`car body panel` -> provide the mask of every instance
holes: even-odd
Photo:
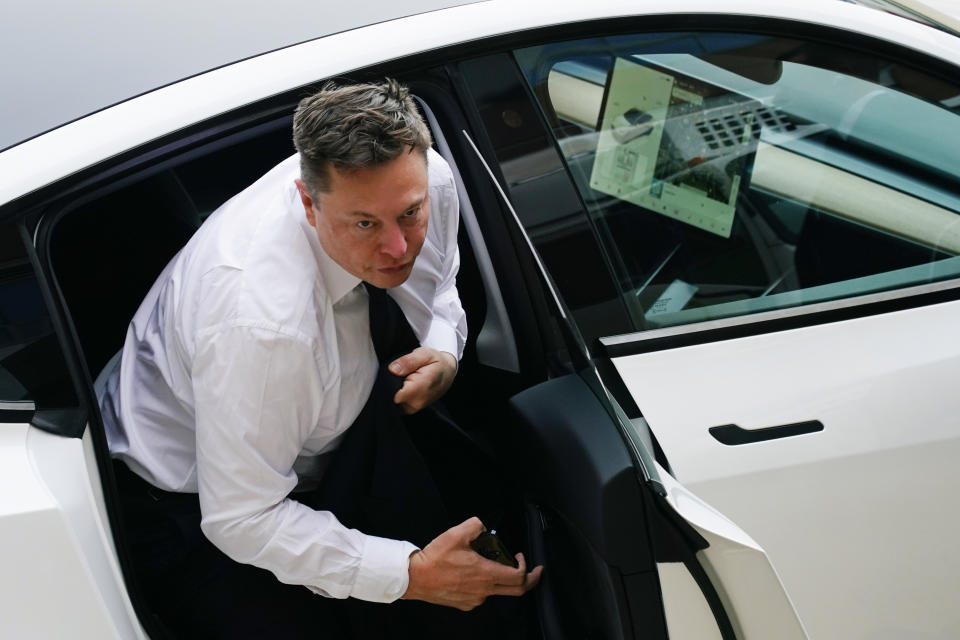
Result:
[[[771,636],[771,630],[776,629],[777,640],[802,640],[808,637],[790,599],[785,592],[778,575],[763,549],[739,527],[688,490],[658,464],[658,471],[667,493],[666,499],[679,515],[693,527],[710,545],[699,553],[701,561],[712,582],[720,588],[720,595],[738,638],[746,640],[762,640]],[[664,597],[668,623],[674,618],[674,630],[683,616],[672,610],[678,602],[670,600],[666,591]],[[702,624],[696,631],[701,634],[709,629],[709,624]],[[692,596],[677,599],[682,607]]]
[[[4,636],[14,638],[143,638],[123,585],[109,528],[105,526],[104,512],[96,505],[102,496],[97,466],[93,464],[89,433],[82,439],[66,438],[50,434],[26,424],[0,424],[0,475],[5,491],[0,494],[0,546],[17,552],[0,554],[0,574],[9,577],[0,583],[0,615]]]
[[[960,302],[954,301],[838,322],[614,358],[616,366],[670,462],[676,479],[746,530],[768,551],[813,638],[896,637],[948,638],[960,625],[954,602],[960,563],[948,533],[960,527],[960,516],[949,506],[960,483],[960,471],[953,461],[960,455],[960,403],[954,385],[960,374],[960,342],[954,337],[960,318]],[[734,424],[748,430],[812,421],[821,421],[823,431],[735,446],[722,445],[708,432],[711,427]]]

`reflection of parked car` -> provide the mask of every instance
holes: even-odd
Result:
[[[461,289],[472,335],[448,407],[466,428],[491,443],[526,505],[527,522],[500,535],[547,567],[544,582],[528,599],[531,638],[768,638],[955,637],[960,624],[954,603],[960,560],[947,533],[958,526],[952,500],[960,487],[960,406],[952,386],[960,374],[960,173],[960,40],[942,31],[833,0],[798,4],[676,2],[508,3],[496,2],[427,2],[380,17],[339,9],[335,21],[254,19],[257,38],[206,39],[185,59],[182,30],[224,24],[192,7],[192,21],[163,21],[123,13],[98,43],[65,14],[68,33],[8,33],[6,59],[35,67],[0,70],[7,92],[0,158],[0,452],[1,630],[9,638],[105,638],[164,637],[139,597],[118,517],[113,479],[90,382],[123,340],[128,321],[156,274],[210,212],[290,152],[291,111],[300,97],[325,79],[394,76],[411,86],[461,186]],[[754,100],[761,130],[751,173],[729,209],[729,235],[711,230],[712,220],[678,195],[675,210],[655,210],[589,187],[609,70],[615,58],[626,58]],[[160,33],[122,55],[110,43],[136,35],[147,21]],[[53,29],[24,8],[3,29]],[[72,53],[47,69],[39,45]],[[88,47],[72,52],[74,34]]]

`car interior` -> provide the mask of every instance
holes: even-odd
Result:
[[[937,263],[946,270],[959,249],[945,230],[954,224],[956,200],[928,188],[946,182],[934,147],[916,148],[908,134],[881,129],[898,144],[878,145],[876,123],[896,112],[903,121],[922,120],[955,126],[942,83],[895,63],[817,43],[765,36],[648,33],[640,36],[572,41],[516,51],[518,63],[547,123],[541,131],[533,124],[527,138],[554,137],[558,153],[544,148],[552,167],[569,171],[578,190],[566,208],[584,207],[593,219],[629,316],[630,330],[640,331],[848,296],[937,278],[925,265]],[[619,100],[628,105],[655,99],[638,91],[640,71],[679,88],[690,102],[674,98],[664,119],[662,146],[645,149],[641,141],[653,138],[649,124],[613,119]],[[610,148],[608,139],[656,167],[648,197],[637,184],[604,184],[601,169]],[[558,192],[527,153],[510,162],[515,197],[538,188]],[[804,100],[803,87],[829,83],[847,92],[836,103],[820,98]],[[657,306],[677,284],[686,286],[689,298],[682,308],[661,311]],[[530,234],[558,234],[555,227],[529,221]],[[846,100],[859,100],[858,120],[848,114]],[[718,222],[725,207],[730,217],[727,228]],[[665,184],[675,186],[670,199],[662,195]],[[741,189],[724,187],[732,179]],[[644,209],[661,215],[639,215]]]
[[[494,189],[459,132],[469,124],[448,90],[429,74],[407,77],[397,74],[416,94],[434,132],[436,145],[462,180],[459,289],[471,334],[455,383],[444,402],[455,419],[480,445],[497,453],[496,479],[510,488],[498,534],[512,551],[523,551],[530,564],[545,564],[546,577],[517,614],[518,638],[600,638],[667,637],[649,522],[661,522],[658,546],[674,561],[689,561],[699,540],[645,491],[608,406],[576,375],[570,340],[544,294],[531,258],[515,248],[523,232],[507,223]],[[293,151],[290,131],[292,112],[302,90],[200,125],[141,149],[95,173],[68,196],[48,206],[38,230],[38,251],[53,275],[91,383],[123,343],[127,325],[156,276],[211,212]],[[98,460],[121,563],[136,611],[151,637],[164,637],[165,632],[137,596],[137,583],[125,555],[104,436],[97,432]],[[95,409],[88,418],[91,430],[103,430]]]

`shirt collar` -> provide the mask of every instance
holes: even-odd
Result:
[[[320,244],[314,229],[307,224],[310,231],[317,255],[319,271],[331,303],[336,304],[348,293],[361,283],[361,279],[349,273],[338,264],[325,252]]]

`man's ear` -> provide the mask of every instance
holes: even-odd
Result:
[[[306,219],[311,226],[316,227],[316,215],[313,201],[306,187],[301,179],[297,178],[295,181],[305,212]]]

